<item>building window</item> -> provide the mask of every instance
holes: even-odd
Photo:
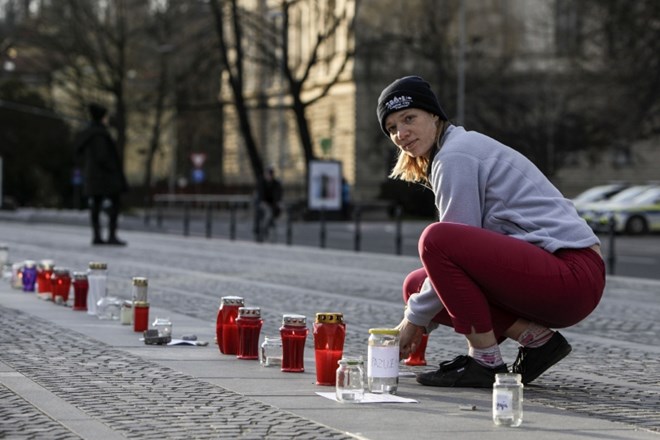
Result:
[[[567,56],[580,55],[582,43],[581,35],[582,19],[579,3],[574,0],[556,0],[555,29],[555,33],[556,51],[558,56]]]

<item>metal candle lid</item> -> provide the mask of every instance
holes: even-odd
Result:
[[[316,313],[316,323],[333,324],[339,324],[343,323],[343,313]]]
[[[54,270],[54,274],[60,276],[64,275],[69,276],[70,274],[70,270],[66,268],[55,268]]]
[[[255,318],[260,318],[261,316],[261,312],[259,307],[240,307],[238,310],[238,317]]]
[[[89,262],[89,269],[94,270],[103,270],[107,269],[107,263],[101,262]]]
[[[144,286],[148,286],[148,279],[144,277],[133,277],[132,280],[132,284],[135,286],[140,286],[140,287]]]
[[[54,265],[54,261],[50,259],[43,259],[45,260],[41,260],[39,264],[40,267],[46,270],[50,270],[53,269]]]
[[[25,268],[33,268],[36,266],[36,262],[33,260],[25,260],[23,264]]]
[[[86,280],[87,278],[87,274],[84,272],[74,271],[72,274],[73,278],[76,280]]]
[[[298,326],[303,327],[301,326],[306,326],[306,318],[304,315],[292,314],[284,314],[282,320],[282,325]]]
[[[221,297],[221,305],[234,306],[243,306],[244,304],[244,300],[242,297],[234,296],[224,296],[226,297]]]
[[[398,329],[386,328],[373,328],[369,329],[369,334],[380,335],[385,335],[398,336],[400,332],[399,331]]]

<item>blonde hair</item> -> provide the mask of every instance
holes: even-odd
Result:
[[[398,149],[397,161],[390,173],[388,177],[394,179],[399,179],[407,182],[418,183],[430,188],[430,183],[427,175],[429,164],[433,159],[433,157],[412,157],[406,154],[400,149]],[[447,122],[439,119],[435,141],[435,144],[437,144],[445,129]]]

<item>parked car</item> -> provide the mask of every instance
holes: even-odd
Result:
[[[587,221],[591,225],[594,230],[600,230],[601,226],[599,225],[601,217],[606,213],[610,212],[612,208],[629,202],[637,196],[647,190],[659,186],[657,185],[649,184],[647,185],[635,185],[624,189],[607,199],[585,204],[580,208],[578,210],[579,215]]]
[[[592,187],[582,192],[573,198],[572,201],[578,212],[586,208],[589,204],[606,200],[625,189],[629,187],[629,185],[624,183],[613,183],[609,184],[605,184]]]
[[[618,233],[624,233],[634,235],[644,234],[650,232],[656,232],[660,231],[660,186],[656,186],[647,189],[627,202],[622,202],[617,204],[607,205],[607,209],[599,213],[600,215],[597,220],[597,230],[610,230],[610,221],[614,220],[614,231]]]

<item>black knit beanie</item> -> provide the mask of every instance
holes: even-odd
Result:
[[[431,89],[429,84],[419,76],[407,76],[396,80],[386,87],[381,93],[378,100],[377,111],[377,115],[383,131],[389,138],[389,134],[385,127],[385,119],[392,113],[409,108],[418,108],[439,116],[441,120],[449,120],[441,107],[435,94]]]
[[[107,113],[107,109],[99,104],[93,103],[88,106],[89,113],[93,121],[98,122],[100,122]]]

